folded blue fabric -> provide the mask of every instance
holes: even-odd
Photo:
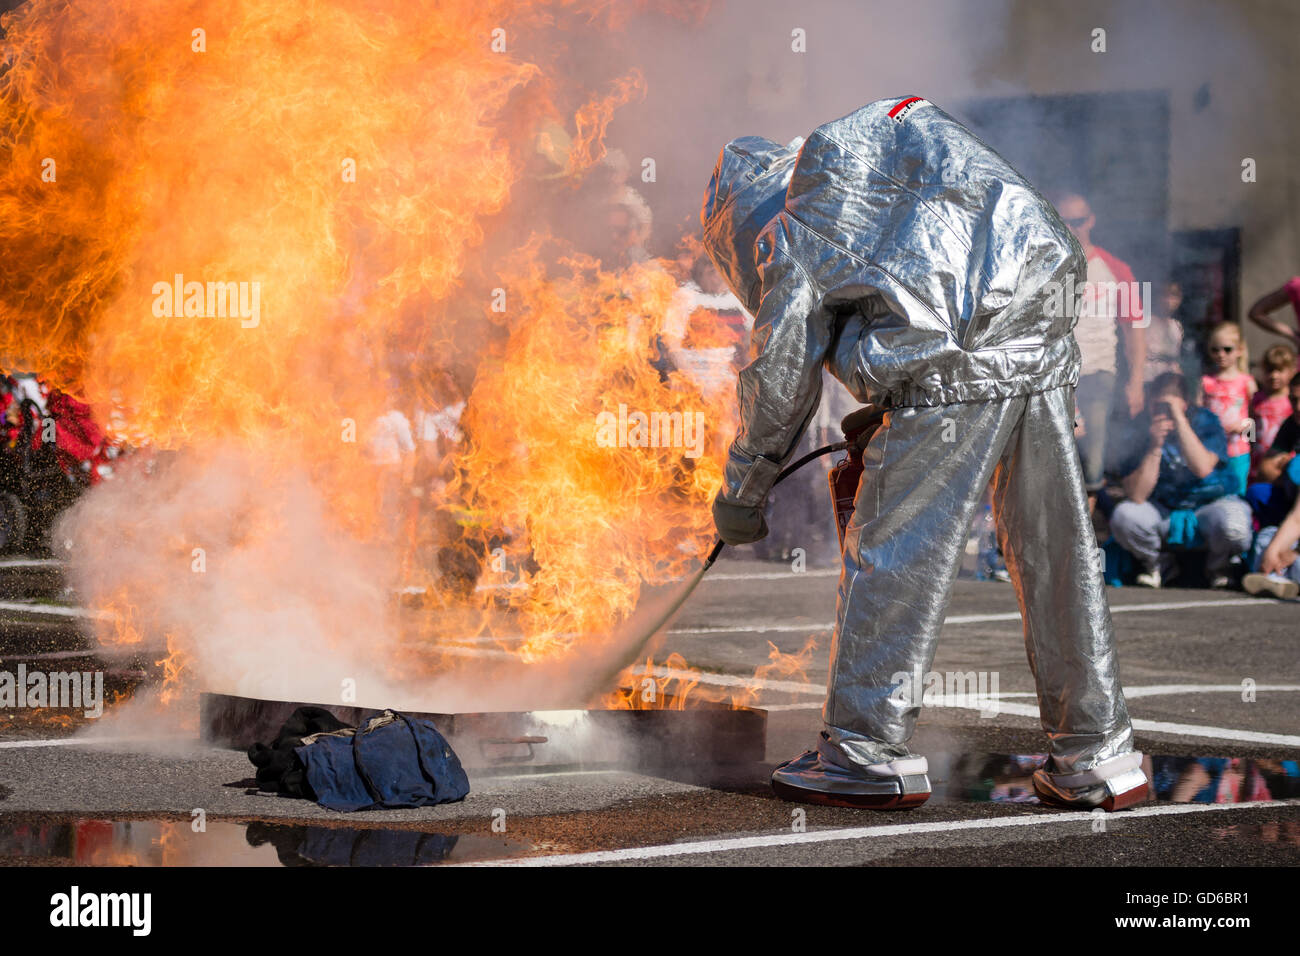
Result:
[[[1108,586],[1119,588],[1132,581],[1136,571],[1136,563],[1130,554],[1117,543],[1111,536],[1103,545],[1105,568],[1104,578]]]
[[[1201,543],[1198,539],[1198,521],[1194,510],[1181,509],[1172,511],[1169,516],[1170,527],[1166,542],[1170,546],[1184,548],[1195,548]]]

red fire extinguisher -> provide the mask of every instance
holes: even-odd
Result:
[[[854,509],[855,498],[864,471],[863,451],[871,437],[885,421],[886,409],[878,406],[866,406],[845,417],[841,424],[848,446],[846,457],[835,463],[830,470],[828,475],[830,495],[834,508],[840,547],[842,551],[847,527]]]

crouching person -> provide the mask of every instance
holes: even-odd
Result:
[[[1300,595],[1300,516],[1300,466],[1294,458],[1278,480],[1276,498],[1288,497],[1291,508],[1279,525],[1264,527],[1259,531],[1252,549],[1251,573],[1243,579],[1243,588],[1252,595],[1271,595],[1278,598],[1293,599]]]
[[[1228,464],[1227,437],[1217,416],[1207,409],[1191,405],[1185,380],[1178,372],[1162,374],[1152,383],[1140,429],[1148,435],[1147,446],[1127,463],[1123,485],[1127,500],[1116,506],[1110,519],[1111,531],[1117,543],[1136,558],[1142,569],[1136,580],[1140,586],[1159,588],[1176,575],[1176,563],[1166,547],[1190,547],[1198,537],[1207,548],[1206,571],[1213,588],[1230,587],[1243,552],[1251,545],[1252,529],[1250,505],[1233,493],[1237,482]]]

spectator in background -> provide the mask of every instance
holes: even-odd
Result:
[[[1296,456],[1300,449],[1300,373],[1292,377],[1289,388],[1289,396],[1294,412],[1279,427],[1273,441],[1258,463],[1259,482],[1249,486],[1246,498],[1263,527],[1279,525],[1297,497],[1297,485],[1300,481],[1300,466],[1296,462]]]
[[[620,149],[611,149],[602,160],[599,172],[607,177],[601,184],[602,199],[607,203],[607,216],[612,238],[614,264],[621,266],[646,263],[651,258],[646,248],[652,234],[653,216],[650,207],[642,195],[628,183],[631,168],[625,155]]]
[[[1149,438],[1144,455],[1125,464],[1123,484],[1128,499],[1116,506],[1109,520],[1115,541],[1135,558],[1142,568],[1136,581],[1141,586],[1159,588],[1176,574],[1176,564],[1165,546],[1189,546],[1199,536],[1209,550],[1205,566],[1213,587],[1222,588],[1232,584],[1231,573],[1252,540],[1250,505],[1232,492],[1236,482],[1227,464],[1227,436],[1213,411],[1188,404],[1188,387],[1182,375],[1168,372],[1152,383],[1144,424]]]
[[[426,400],[431,407],[416,409],[414,431],[417,444],[417,456],[415,480],[423,496],[432,495],[439,499],[452,473],[455,454],[464,437],[459,423],[466,406],[466,401],[451,375],[445,371],[436,371],[428,380]]]
[[[396,534],[403,517],[403,488],[411,483],[413,475],[416,451],[409,421],[400,410],[393,408],[378,417],[370,428],[366,455],[378,471],[379,511],[380,519],[390,534]]]
[[[677,289],[664,320],[661,337],[672,364],[683,372],[706,395],[713,395],[723,390],[734,391],[736,369],[747,362],[746,355],[752,318],[746,313],[709,258],[701,252],[692,265],[690,278]]]
[[[1280,287],[1264,295],[1253,304],[1248,313],[1249,319],[1262,329],[1290,340],[1300,350],[1300,275],[1290,279]],[[1270,315],[1283,307],[1290,304],[1296,317],[1297,328],[1292,328],[1280,320]]]
[[[1164,296],[1158,310],[1154,309],[1145,332],[1146,338],[1146,359],[1143,374],[1144,381],[1149,383],[1165,372],[1182,372],[1183,327],[1175,316],[1182,303],[1183,296],[1181,285],[1174,280],[1166,284]]]
[[[1086,198],[1076,193],[1064,193],[1055,198],[1057,210],[1082,246],[1087,262],[1087,276],[1081,310],[1074,333],[1082,355],[1082,370],[1076,390],[1076,405],[1083,424],[1078,442],[1090,508],[1095,507],[1097,493],[1103,487],[1108,422],[1115,395],[1121,343],[1124,351],[1126,375],[1123,390],[1128,416],[1137,416],[1143,406],[1143,371],[1146,360],[1146,342],[1140,296],[1127,294],[1136,287],[1130,266],[1090,240],[1096,219]]]
[[[1252,480],[1258,481],[1261,477],[1258,470],[1259,465],[1274,441],[1282,424],[1291,417],[1295,409],[1289,394],[1289,385],[1296,373],[1297,365],[1296,353],[1289,345],[1277,344],[1267,349],[1261,360],[1263,387],[1256,391],[1251,401],[1251,414],[1256,424],[1255,442],[1252,448]]]
[[[1300,544],[1300,498],[1298,496],[1279,526],[1262,528],[1258,535],[1252,553],[1252,573],[1243,578],[1243,588],[1252,595],[1266,594],[1285,599],[1293,599],[1300,595],[1300,556],[1296,553]]]
[[[1217,415],[1226,434],[1228,463],[1236,480],[1235,494],[1245,494],[1249,472],[1251,446],[1249,438],[1255,426],[1249,412],[1252,399],[1259,386],[1248,372],[1249,362],[1240,326],[1230,322],[1220,322],[1211,329],[1207,345],[1210,373],[1201,377],[1202,404]]]

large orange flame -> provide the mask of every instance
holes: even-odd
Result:
[[[661,373],[656,346],[676,285],[662,262],[603,264],[547,238],[546,212],[567,207],[582,179],[602,170],[603,137],[617,106],[645,92],[639,75],[565,78],[560,54],[519,56],[515,46],[543,50],[565,16],[615,25],[628,10],[593,0],[534,3],[428,0],[315,0],[297,5],[264,0],[134,0],[119,4],[31,2],[4,17],[7,64],[0,80],[0,358],[10,367],[34,368],[91,401],[124,441],[241,475],[248,495],[222,495],[145,467],[132,494],[165,525],[132,522],[121,501],[73,519],[69,537],[112,539],[80,581],[90,600],[117,613],[106,640],[167,642],[169,687],[204,667],[203,638],[177,608],[213,601],[215,575],[226,575],[222,596],[286,615],[297,601],[317,612],[313,638],[364,658],[371,649],[357,634],[378,625],[294,590],[283,564],[300,558],[281,544],[291,532],[303,486],[271,476],[305,474],[330,527],[353,544],[402,543],[406,578],[437,577],[416,539],[432,534],[429,510],[464,514],[476,561],[514,563],[517,587],[497,602],[464,598],[477,617],[450,614],[418,629],[419,641],[438,644],[467,632],[524,635],[501,645],[523,663],[572,653],[633,608],[643,581],[681,572],[710,542],[707,502],[720,480],[721,437],[730,431],[731,395],[709,397],[680,373]],[[445,484],[424,490],[409,520],[390,521],[385,473],[366,462],[366,432],[383,413],[433,402],[431,382],[454,372],[468,392],[464,434]],[[627,415],[666,423],[649,443],[627,435]],[[243,618],[238,625],[263,641],[275,631]],[[336,541],[320,540],[319,552],[358,554]]]

